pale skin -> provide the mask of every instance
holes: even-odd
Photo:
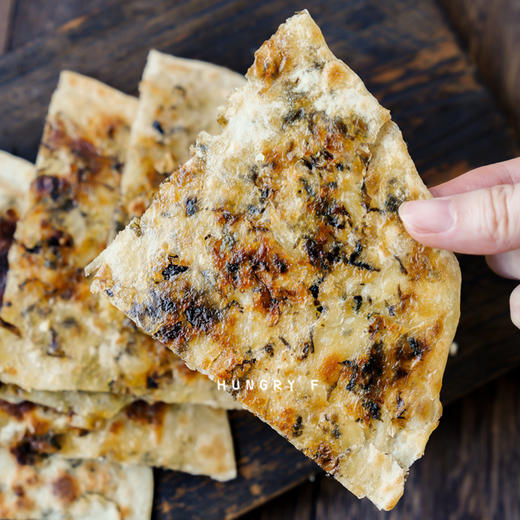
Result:
[[[501,276],[516,280],[520,280],[520,157],[515,159],[478,168],[431,189],[434,198],[430,200],[409,201],[401,205],[399,212],[407,231],[418,241],[428,246],[450,250],[459,253],[485,255],[487,262],[491,269]],[[520,329],[520,285],[515,288],[510,297],[511,320]]]

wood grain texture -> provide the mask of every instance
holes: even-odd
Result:
[[[325,476],[320,476],[316,478],[309,480],[287,492],[283,495],[274,499],[263,506],[240,517],[240,520],[316,520],[316,506],[321,492],[325,487],[322,481],[330,479]],[[348,518],[348,513],[343,511],[344,516],[342,517],[344,520]]]
[[[47,106],[61,69],[66,68],[94,76],[128,93],[135,93],[149,47],[178,55],[211,61],[244,73],[253,60],[253,52],[285,18],[301,7],[300,1],[250,3],[244,0],[174,2],[166,0],[114,0],[60,3],[56,15],[50,8],[51,0],[18,0],[12,28],[12,51],[0,58],[0,147],[34,160]],[[492,95],[480,83],[471,64],[434,0],[340,0],[314,3],[308,6],[334,52],[352,66],[384,105],[390,108],[410,146],[410,151],[425,181],[431,185],[448,179],[472,167],[510,157],[515,151],[508,125]],[[246,414],[234,414],[233,421],[239,459],[240,479],[226,485],[195,477],[166,472],[156,472],[155,518],[233,518],[313,474],[316,467],[266,426]],[[457,338],[460,353],[449,360],[443,393],[445,403],[453,400],[520,363],[520,335],[508,320],[508,295],[514,284],[491,275],[481,258],[462,257],[463,283],[462,319]],[[296,510],[284,502],[285,517],[308,518],[308,509],[324,518],[330,512],[320,497],[334,494],[351,495],[331,483],[305,484],[304,497],[295,494]],[[425,490],[406,494],[421,497],[438,474],[428,477],[428,462],[417,463],[417,486]],[[352,511],[372,511],[364,501]],[[332,499],[341,512],[347,499]],[[52,16],[45,17],[46,7]]]
[[[443,403],[450,403],[520,364],[520,331],[512,325],[510,320],[509,295],[516,286],[518,282],[501,278],[491,273],[482,257],[460,255],[459,259],[463,276],[461,318],[455,340],[459,347],[457,355],[449,357],[441,396]]]
[[[47,35],[55,31],[65,31],[69,28],[80,25],[85,16],[94,16],[99,12],[99,8],[108,4],[112,0],[90,0],[86,1],[70,0],[11,0],[15,6],[11,23],[12,29],[9,44],[9,50],[15,49],[29,42]]]
[[[412,468],[406,487],[405,495],[394,510],[389,513],[379,512],[366,500],[360,501],[347,492],[333,479],[322,477],[298,487],[282,498],[278,498],[256,511],[244,516],[242,520],[279,520],[305,518],[316,520],[386,520],[418,519],[439,520],[517,520],[520,516],[520,495],[518,491],[518,469],[520,462],[520,372],[518,370],[448,407],[439,427],[432,436],[424,458]],[[314,497],[310,505],[305,506],[302,517],[300,501],[307,504],[309,497]]]
[[[9,39],[11,18],[14,2],[14,0],[0,0],[0,54],[4,53],[7,48]]]
[[[520,139],[520,52],[520,2],[516,0],[441,0],[453,23],[462,36],[469,49],[470,54],[486,81],[497,94],[506,108],[513,120]]]

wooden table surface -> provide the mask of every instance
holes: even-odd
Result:
[[[424,460],[412,468],[404,498],[394,512],[387,514],[379,513],[366,501],[358,501],[333,480],[320,476],[313,481],[305,483],[246,515],[247,519],[370,519],[374,518],[477,519],[520,519],[520,501],[518,471],[520,459],[520,373],[517,369],[448,406],[438,429],[432,436]],[[464,0],[442,0],[432,10],[432,16],[447,17],[444,21],[451,31],[459,31],[456,39],[447,41],[448,51],[447,63],[455,58],[450,52],[460,53],[459,45],[466,51],[466,45],[479,75],[486,81],[513,127],[520,128],[520,115],[518,97],[520,90],[520,54],[514,46],[519,42],[519,0],[476,1]],[[106,0],[0,0],[0,52],[11,53],[35,43],[33,55],[37,55],[37,42],[49,35],[73,29],[106,5]],[[475,330],[475,342],[480,343],[478,363],[480,371],[479,381],[486,370],[493,376],[505,368],[500,365],[501,345],[515,340],[506,322],[478,338],[479,324],[478,299],[475,312],[468,312],[465,325]],[[436,157],[437,171],[426,171],[426,178],[439,178],[439,168],[462,171],[470,164],[478,164],[482,157],[494,157],[496,161],[511,153],[501,149],[498,143],[477,142],[472,162],[465,162],[466,151],[456,153],[448,149],[435,150],[451,157],[447,163]],[[349,27],[362,32],[381,16],[376,1],[354,1],[358,23]],[[448,395],[458,395],[461,381],[466,381],[469,389],[473,372],[467,370],[467,360],[451,362]],[[380,84],[376,86],[399,113],[405,114],[406,98],[399,97],[390,89],[386,91]],[[431,163],[431,157],[421,149],[421,139],[414,139],[411,154],[426,165]],[[465,259],[471,266],[473,273],[486,272],[483,263],[477,259]],[[27,157],[34,149],[35,141],[26,144],[20,143],[18,151]],[[313,12],[327,8],[327,2],[313,2],[299,7],[307,7]],[[393,81],[388,76],[391,72],[382,68],[380,82]],[[425,60],[425,70],[432,56],[425,53],[417,59]],[[445,62],[440,62],[435,70],[441,74]],[[477,288],[482,294],[488,289],[484,283]],[[13,74],[26,74],[27,70],[13,70]],[[413,97],[414,85],[409,85],[408,94]],[[489,152],[485,147],[495,146],[496,154]],[[504,297],[498,310],[504,313]],[[120,0],[121,10],[129,4]],[[475,105],[475,117],[479,116],[479,107]],[[469,282],[478,286],[480,280],[476,279]],[[138,7],[133,14],[138,18],[140,14]],[[425,142],[429,144],[426,124]],[[512,286],[502,283],[504,291]],[[243,49],[243,53],[249,55],[251,49]],[[454,131],[464,133],[464,126]],[[283,1],[279,12],[284,14]],[[344,52],[350,51],[347,41]],[[31,57],[25,52],[26,61]],[[520,360],[520,345],[517,356]]]

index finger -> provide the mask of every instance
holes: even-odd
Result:
[[[452,180],[429,189],[435,197],[442,197],[476,190],[484,188],[489,188],[496,185],[513,184],[520,183],[520,157],[514,159],[477,168],[457,177]]]

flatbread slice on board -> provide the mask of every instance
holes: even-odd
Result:
[[[199,132],[206,131],[211,134],[219,132],[220,128],[217,122],[217,109],[235,89],[245,84],[244,77],[228,69],[204,62],[179,58],[152,50],[148,56],[139,90],[140,95],[136,118],[132,126],[129,148],[122,178],[122,205],[126,218],[142,215],[160,182],[166,178],[181,164],[189,158],[189,147],[193,145]]]
[[[8,449],[0,448],[0,518],[16,520],[40,519],[57,520],[144,520],[151,517],[153,498],[153,474],[151,469],[143,466],[126,466],[99,460],[69,460],[55,456],[48,457],[31,466],[20,464],[12,453]]]
[[[218,480],[228,480],[236,477],[236,467],[231,434],[226,412],[202,405],[156,403],[151,405],[141,401],[133,402],[103,424],[91,430],[78,427],[74,415],[59,413],[53,409],[27,402],[15,404],[0,400],[0,447],[8,449],[16,455],[19,463],[30,465],[47,456],[56,454],[68,458],[92,459],[103,457],[113,462],[162,467],[200,475],[206,475]]]
[[[2,318],[17,329],[19,337],[6,330],[0,331],[0,378],[3,382],[16,384],[28,390],[78,390],[124,394],[169,402],[194,402],[233,408],[237,406],[233,400],[202,375],[187,369],[184,363],[158,342],[138,332],[133,324],[119,312],[90,294],[89,285],[83,275],[83,267],[102,250],[112,229],[113,213],[119,202],[121,177],[130,130],[137,107],[136,100],[92,79],[69,72],[63,72],[52,100],[36,165],[37,175],[30,187],[26,212],[18,224],[14,242],[9,252],[9,266]],[[7,159],[3,155],[5,175],[9,174]]]
[[[401,496],[409,466],[421,455],[441,413],[439,393],[448,350],[459,318],[460,273],[455,257],[448,252],[424,248],[407,234],[396,212],[402,200],[430,197],[409,156],[400,131],[355,73],[331,53],[320,31],[306,10],[289,19],[257,52],[247,75],[248,84],[230,97],[220,118],[224,128],[218,136],[199,135],[193,157],[166,181],[141,219],[133,221],[87,269],[96,273],[92,291],[101,292],[145,331],[169,345],[189,366],[228,384],[240,402],[267,422],[359,497],[366,496],[382,509],[391,509]]]
[[[0,399],[13,404],[18,404],[26,401],[52,409],[62,414],[67,414],[74,419],[74,426],[86,429],[94,429],[113,417],[124,408],[134,401],[136,397],[112,394],[107,392],[57,391],[25,390],[17,385],[0,383]]]
[[[231,478],[236,474],[231,434],[225,412],[201,406],[149,404],[142,401],[132,402],[135,398],[129,395],[116,395],[105,392],[57,391],[27,391],[14,385],[0,383],[0,446],[7,447],[19,455],[20,463],[32,464],[36,458],[52,453],[81,458],[105,456],[117,461],[158,466],[212,476],[221,479]],[[27,187],[35,171],[28,162],[0,152],[0,176],[5,182],[0,188],[0,219],[12,217],[16,225],[16,217],[24,212]],[[4,336],[13,336],[13,345],[22,346],[12,332],[4,331]],[[6,236],[2,233],[0,245],[9,243],[13,235]],[[194,374],[195,378],[206,381],[212,388],[216,386],[204,377]],[[1,249],[0,254],[4,255],[8,251]]]

